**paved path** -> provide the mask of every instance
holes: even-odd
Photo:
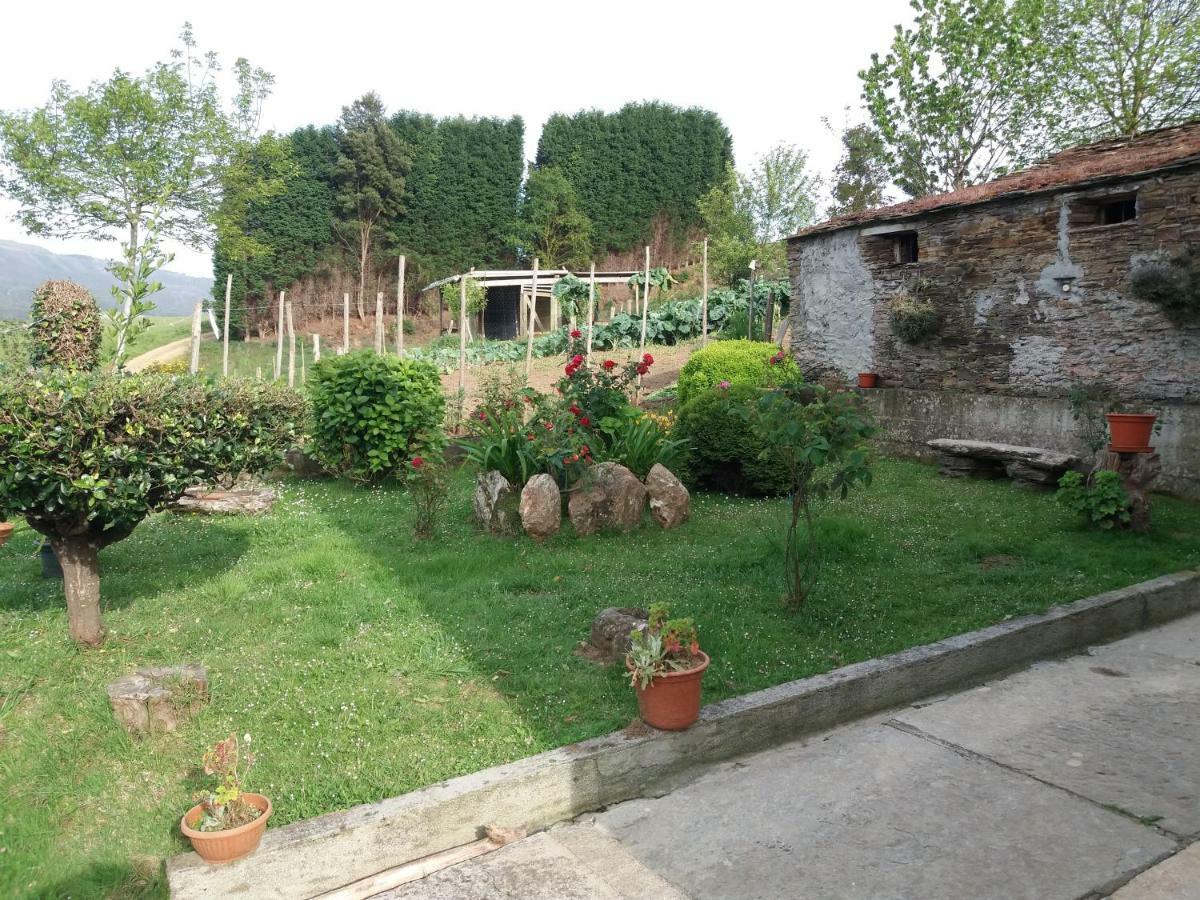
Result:
[[[1111,896],[1119,900],[1200,900],[1200,813],[1200,614],[1060,661],[1042,663],[1007,678],[707,769],[691,784],[662,797],[623,803],[384,895],[390,899],[603,898],[614,900],[916,898],[920,900],[1086,900]]]

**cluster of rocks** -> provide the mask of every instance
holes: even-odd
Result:
[[[652,467],[644,483],[624,465],[613,462],[596,464],[568,494],[567,515],[576,533],[584,536],[610,530],[629,531],[641,526],[647,505],[656,523],[663,528],[677,527],[689,518],[690,500],[687,489],[669,470],[657,463]],[[475,517],[485,529],[498,534],[514,534],[519,526],[532,537],[542,540],[556,533],[561,527],[563,515],[563,495],[553,477],[547,474],[534,475],[520,492],[498,471],[491,471],[477,477],[474,499]]]

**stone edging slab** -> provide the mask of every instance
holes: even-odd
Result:
[[[530,832],[634,797],[660,795],[685,780],[694,768],[761,749],[945,691],[965,687],[993,675],[1105,641],[1200,610],[1200,571],[1186,571],[1105,593],[1022,618],[706,706],[697,725],[684,732],[635,735],[618,732],[446,781],[400,796],[268,830],[259,850],[249,858],[221,867],[211,867],[190,852],[168,859],[167,872],[173,898],[307,898],[412,859],[475,840],[482,825],[526,826]]]

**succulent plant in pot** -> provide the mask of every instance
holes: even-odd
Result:
[[[699,716],[702,677],[710,662],[707,654],[700,650],[694,622],[689,618],[669,619],[666,604],[655,604],[650,607],[648,625],[643,629],[635,629],[631,634],[631,647],[625,659],[638,700],[641,718],[647,724],[663,730],[683,730],[695,723]]]
[[[270,800],[264,796],[244,791],[242,781],[254,764],[254,755],[244,751],[236,735],[231,735],[205,752],[202,759],[205,774],[215,776],[217,785],[210,791],[201,792],[194,798],[200,801],[185,814],[181,821],[181,831],[188,837],[197,853],[206,861],[212,863],[230,862],[248,855],[257,849],[273,809]],[[249,744],[250,736],[245,734],[243,742]]]

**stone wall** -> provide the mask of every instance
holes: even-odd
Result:
[[[1164,453],[1164,482],[1177,492],[1200,495],[1200,409],[1200,327],[1170,324],[1156,305],[1134,299],[1129,292],[1129,273],[1145,258],[1200,252],[1200,166],[1099,187],[998,200],[970,207],[938,210],[904,222],[877,221],[868,225],[793,239],[788,244],[792,284],[792,351],[809,377],[834,374],[850,380],[859,371],[875,371],[886,388],[904,388],[887,401],[877,398],[886,428],[902,431],[894,448],[917,452],[926,439],[941,437],[989,439],[1074,450],[1067,394],[1075,387],[1091,387],[1130,403],[1132,412],[1151,407],[1163,413],[1163,429],[1155,444],[1176,448]],[[889,313],[891,298],[904,290],[932,300],[942,321],[938,333],[914,346],[893,336]],[[1113,226],[1096,224],[1099,203],[1136,195],[1136,218]],[[893,244],[897,231],[917,232],[919,262],[897,263]],[[1045,404],[1021,404],[1023,398],[1046,400]]]

